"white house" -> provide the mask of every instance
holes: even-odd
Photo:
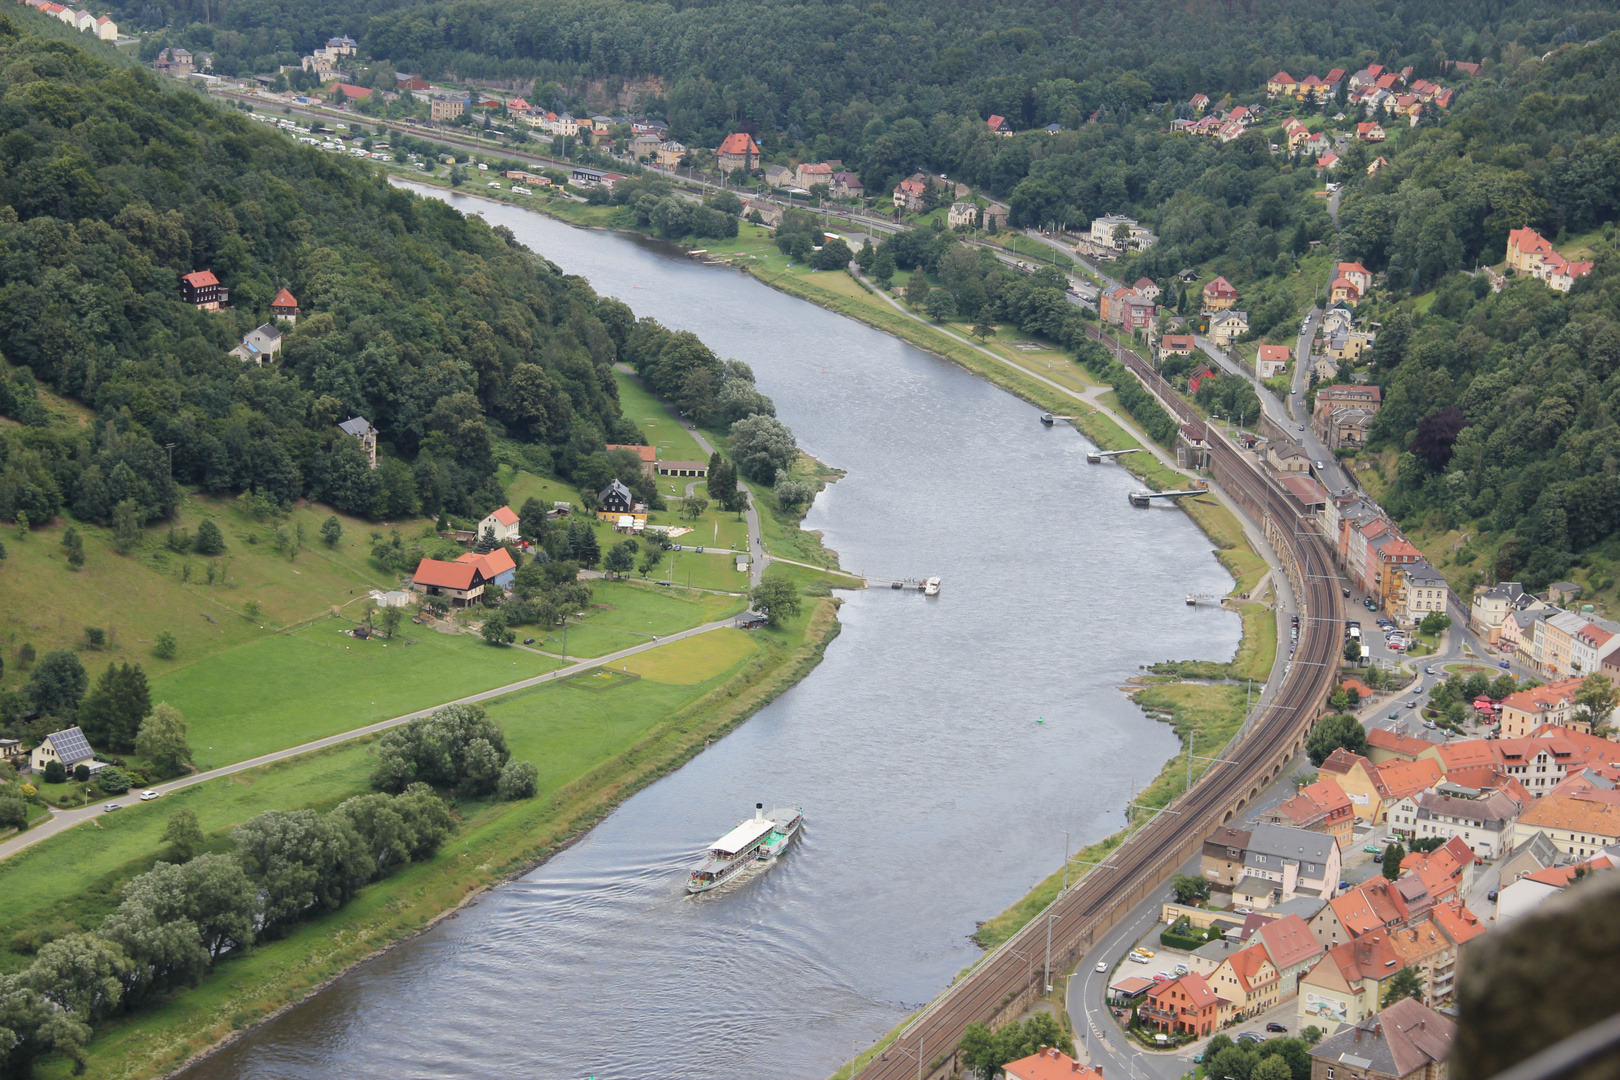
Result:
[[[954,203],[948,210],[947,223],[949,227],[954,228],[965,226],[972,228],[977,226],[979,217],[979,207],[975,204],[963,201]]]
[[[98,38],[105,41],[116,41],[118,36],[118,26],[110,17],[105,15],[98,18],[95,23],[95,32]]]
[[[244,336],[243,343],[254,348],[266,358],[273,358],[282,346],[283,336],[282,331],[272,323],[267,322],[257,327]]]
[[[79,727],[75,726],[47,735],[30,755],[30,766],[36,774],[42,773],[50,762],[58,760],[70,774],[80,764],[86,765],[93,774],[107,767],[107,763],[96,761],[87,740]]]
[[[477,532],[481,538],[489,531],[497,543],[504,543],[508,541],[516,541],[519,537],[519,516],[508,506],[502,506],[480,521]]]
[[[1480,857],[1492,860],[1512,846],[1515,835],[1514,824],[1523,808],[1504,791],[1492,791],[1478,798],[1463,798],[1435,792],[1418,792],[1400,800],[1390,811],[1388,820],[1394,832],[1416,839],[1460,837]]]
[[[1211,318],[1208,337],[1216,344],[1225,348],[1248,331],[1249,321],[1246,312],[1233,309],[1229,309],[1215,313]]]

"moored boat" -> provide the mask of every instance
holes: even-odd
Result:
[[[924,589],[925,595],[931,596],[935,596],[939,594],[941,585],[941,581],[939,577],[935,576],[927,579],[924,585]]]

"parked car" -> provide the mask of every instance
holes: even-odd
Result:
[[[1139,963],[1144,965],[1149,963],[1149,958],[1137,951],[1134,950],[1128,954],[1128,959],[1133,962]]]
[[[1245,1032],[1237,1036],[1236,1042],[1243,1043],[1259,1044],[1267,1040],[1261,1035],[1254,1032]]]
[[[1150,948],[1140,947],[1136,950],[1146,957],[1151,958],[1156,956],[1156,952]]]
[[[1374,855],[1372,859],[1373,863],[1382,863],[1384,859],[1384,854],[1381,852]]]
[[[1173,970],[1177,976],[1189,974],[1190,970],[1188,963],[1178,963]]]
[[[1384,849],[1376,844],[1368,844],[1364,846],[1363,851],[1370,854],[1381,854]]]
[[[531,637],[526,637],[523,641],[523,645],[530,645],[534,644],[535,639]]]
[[[1491,889],[1487,894],[1488,901],[1495,902],[1498,897],[1499,890],[1495,889]]]
[[[121,809],[121,804],[115,802],[113,803],[104,804],[104,811],[109,812]]]
[[[1266,1031],[1273,1032],[1286,1033],[1288,1029],[1285,1025],[1277,1022],[1268,1022],[1266,1025]]]

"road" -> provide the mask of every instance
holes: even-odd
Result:
[[[152,786],[150,790],[166,793],[383,731],[429,714],[444,705],[477,703],[576,674],[679,640],[732,626],[735,620],[728,618],[675,633],[600,657],[579,661],[567,667],[340,733],[232,764]],[[0,843],[0,860],[62,831],[106,812],[98,805],[75,810],[55,812],[50,819]],[[127,805],[139,798],[133,791],[127,795],[108,799]]]

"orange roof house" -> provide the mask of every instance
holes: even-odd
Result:
[[[1434,750],[1435,744],[1381,728],[1375,728],[1367,731],[1368,757],[1374,764],[1381,765],[1391,761],[1411,761]]]
[[[1532,228],[1524,227],[1509,231],[1507,243],[1507,265],[1518,273],[1532,273],[1538,269],[1546,257],[1556,254],[1551,243]]]
[[[411,587],[427,596],[446,597],[456,606],[465,606],[483,594],[485,581],[478,566],[471,563],[449,562],[425,558],[420,561],[412,579]]]
[[[1238,300],[1238,292],[1223,276],[1219,276],[1202,289],[1204,309],[1210,311],[1225,310],[1232,307]]]
[[[300,311],[297,299],[290,292],[287,288],[283,287],[277,293],[271,301],[269,307],[272,317],[285,319],[294,323]]]
[[[1335,946],[1301,979],[1297,1002],[1300,1025],[1333,1026],[1338,1023],[1356,1023],[1378,1011],[1383,984],[1406,966],[1400,952],[1391,944],[1389,932],[1378,931]]]
[[[622,444],[607,444],[605,448],[608,452],[619,450],[629,451],[637,454],[641,462],[641,468],[643,472],[650,476],[655,474],[658,457],[656,448],[649,446]]]
[[[333,83],[333,91],[348,100],[359,100],[370,96],[373,91],[368,88],[342,82]]]
[[[1233,1003],[1233,1015],[1240,1017],[1254,1015],[1276,1004],[1280,996],[1280,973],[1262,945],[1257,944],[1226,957],[1209,978],[1215,992]]]
[[[1002,1071],[1007,1080],[1102,1080],[1101,1070],[1078,1063],[1056,1048],[1044,1047],[1035,1054],[1003,1065]]]
[[[1510,694],[1501,700],[1501,736],[1505,738],[1526,737],[1543,724],[1567,722],[1573,711],[1575,694],[1580,688],[1582,678],[1570,678]]]
[[[750,170],[757,168],[760,160],[760,147],[747,132],[737,132],[726,137],[721,143],[717,151],[717,162],[720,170],[727,172],[739,169]]]
[[[1264,815],[1261,820],[1276,824],[1283,824],[1328,834],[1333,837],[1342,852],[1347,850],[1353,843],[1354,810],[1351,801],[1337,781],[1331,777],[1325,777],[1312,784],[1301,787],[1294,798],[1287,800]]]
[[[1192,973],[1175,979],[1156,984],[1148,993],[1147,1001],[1138,1011],[1139,1018],[1149,1026],[1165,1032],[1183,1032],[1199,1036],[1212,1034],[1223,1019],[1222,1012],[1229,1003],[1200,975]]]
[[[464,553],[456,559],[456,563],[471,565],[475,567],[486,582],[505,585],[515,573],[516,565],[509,551],[504,546],[494,548],[489,552],[481,555],[473,552]]]

